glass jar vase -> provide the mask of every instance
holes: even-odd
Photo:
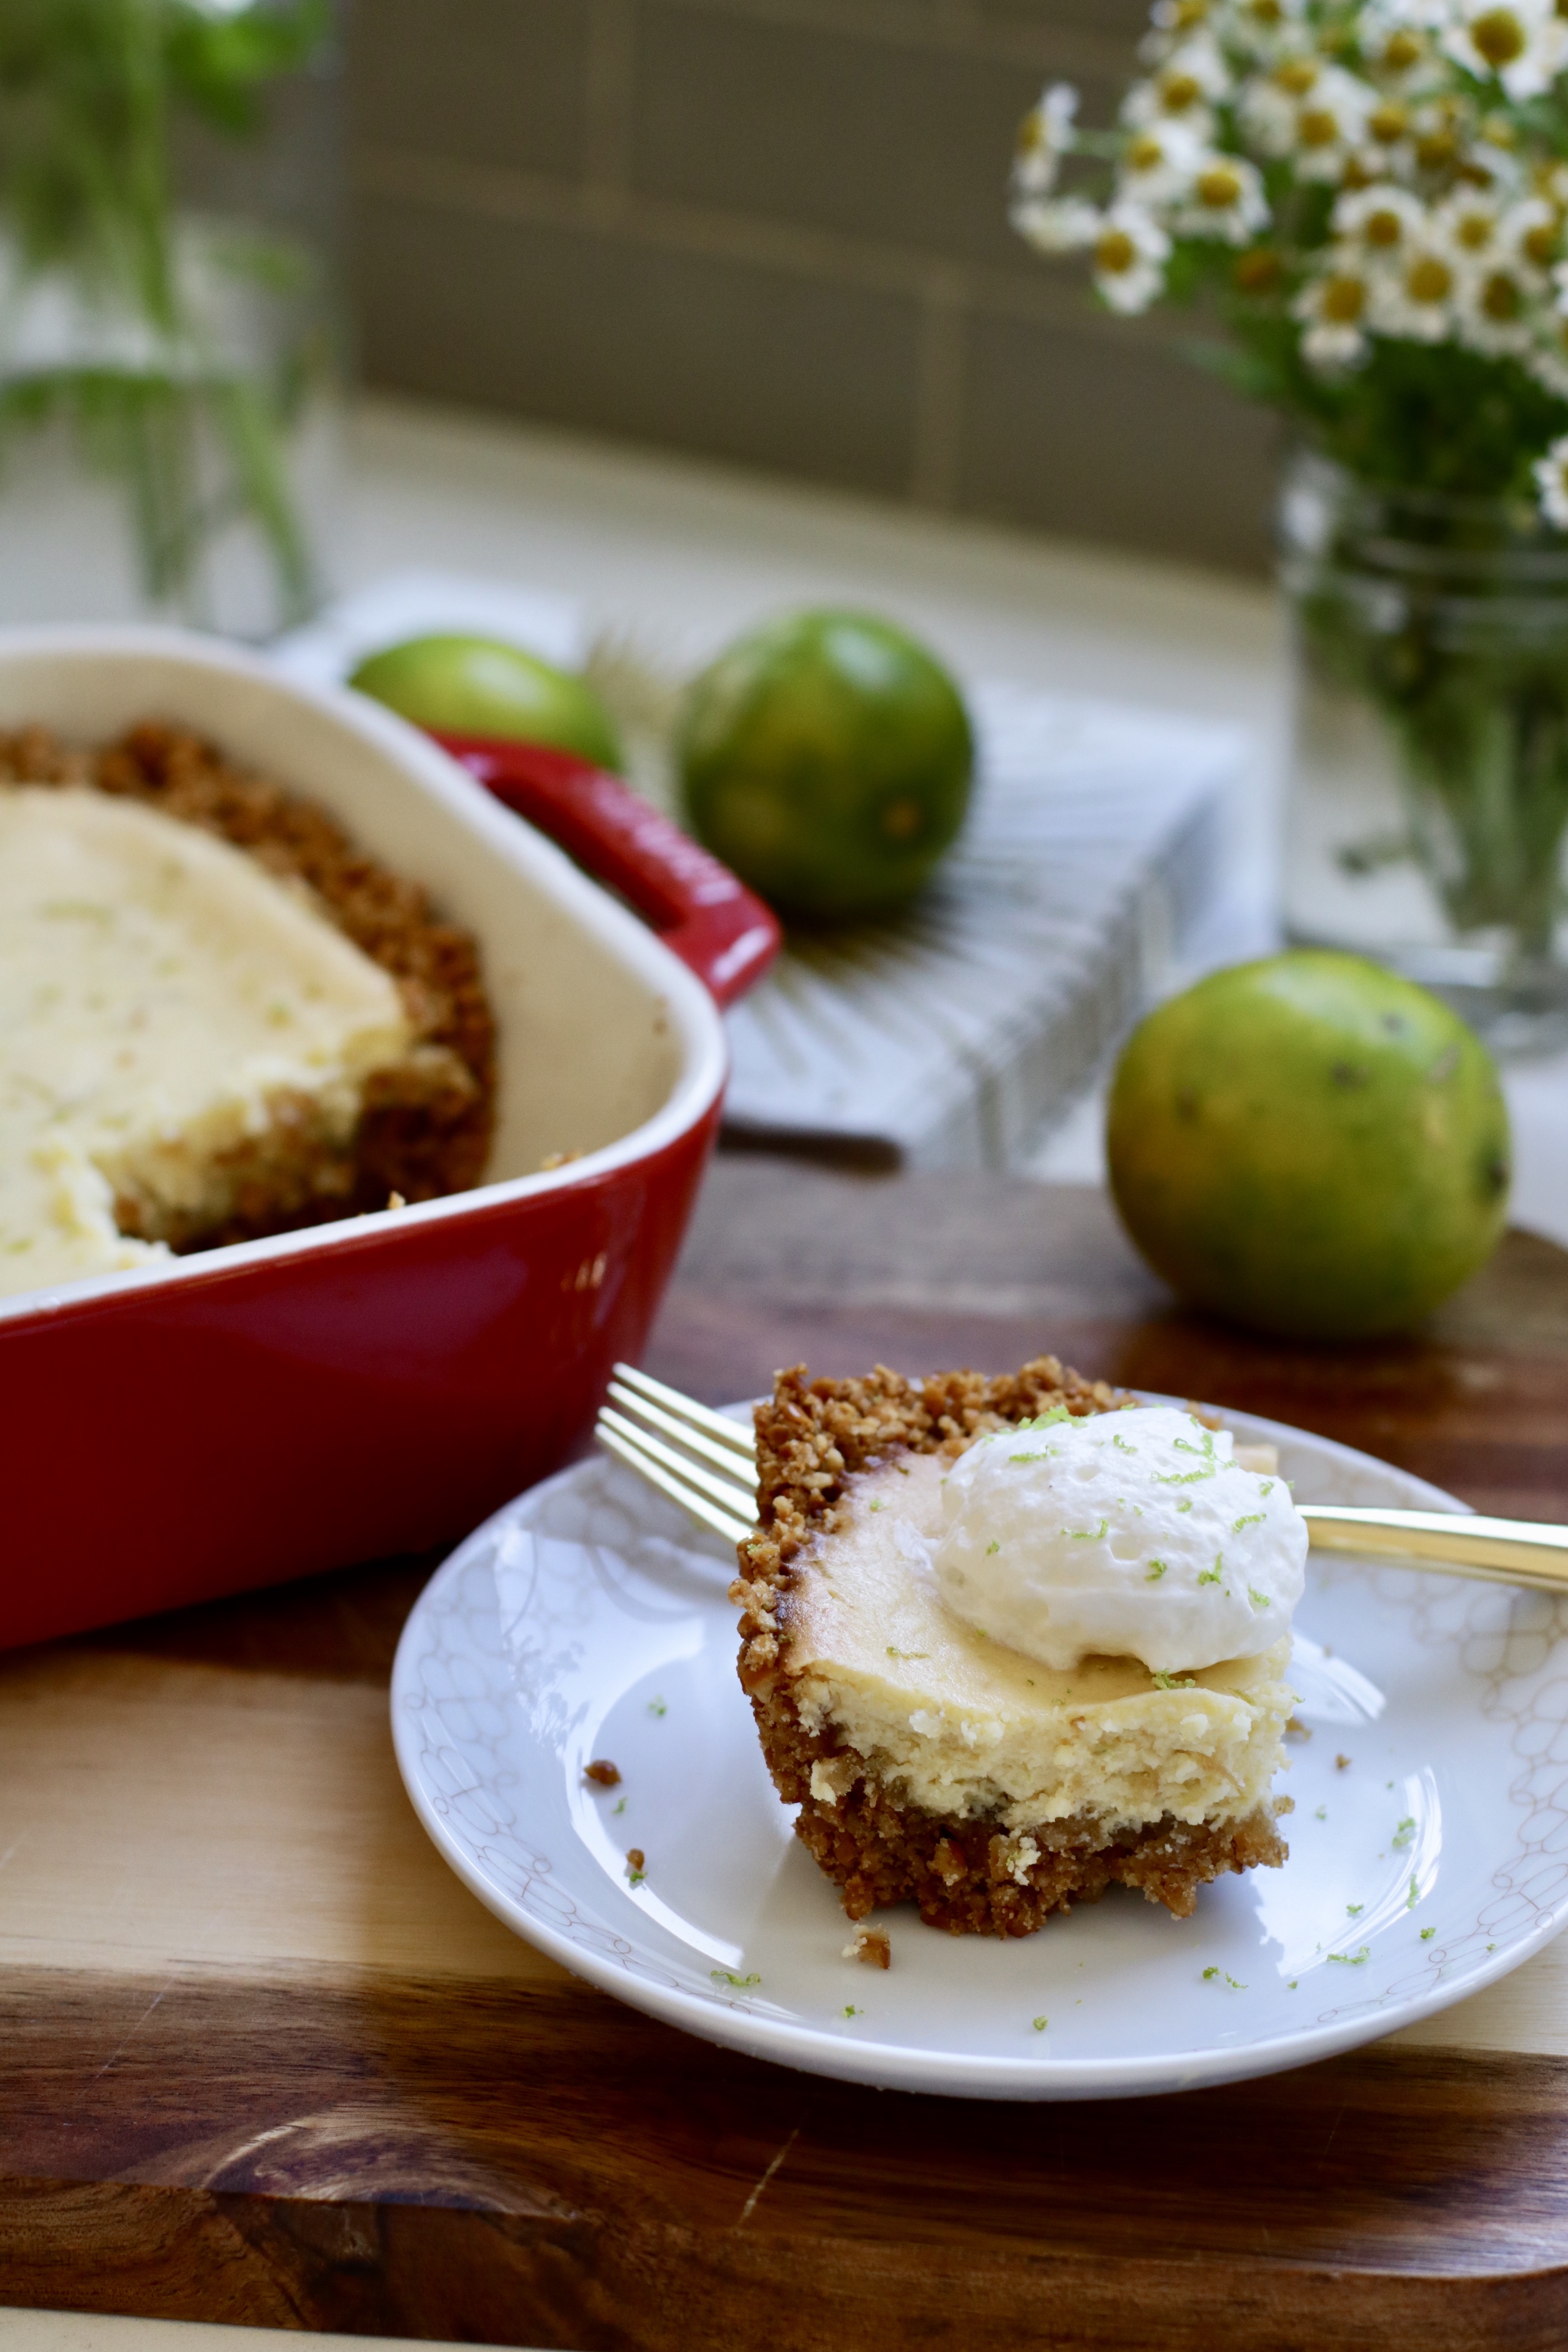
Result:
[[[1282,572],[1293,625],[1295,701],[1285,881],[1286,930],[1296,943],[1348,948],[1378,958],[1437,991],[1503,1053],[1543,1052],[1568,1040],[1568,546],[1525,504],[1376,487],[1310,457],[1293,466],[1282,501]]]
[[[342,368],[337,284],[339,183],[337,38],[329,0],[77,0],[67,9],[0,0],[0,619],[172,618],[259,641],[307,616],[323,594],[322,546],[329,545]]]

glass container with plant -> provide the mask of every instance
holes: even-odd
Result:
[[[320,146],[305,87],[323,72],[332,36],[328,0],[0,0],[0,458],[13,485],[53,437],[123,493],[146,604],[193,621],[261,635],[307,614],[317,596],[317,573],[294,469],[295,446],[335,368],[323,194],[331,172],[277,151],[304,122]]]
[[[1014,173],[1013,220],[1041,251],[1087,255],[1103,302],[1131,314],[1162,299],[1195,305],[1221,330],[1202,353],[1232,384],[1290,419],[1300,450],[1283,500],[1284,569],[1300,653],[1286,913],[1295,937],[1374,950],[1447,991],[1500,1043],[1530,1045],[1568,1033],[1564,880],[1568,808],[1568,18],[1549,0],[1160,0],[1114,125],[1081,129],[1074,90],[1052,86],[1025,121]]]

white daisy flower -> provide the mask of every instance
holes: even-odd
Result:
[[[1164,266],[1171,253],[1171,240],[1163,229],[1141,206],[1120,201],[1110,208],[1100,222],[1093,248],[1095,286],[1113,310],[1129,314],[1144,310],[1163,289]]]
[[[1047,85],[1037,104],[1024,119],[1019,130],[1013,171],[1013,187],[1019,196],[1039,197],[1048,194],[1056,184],[1062,159],[1075,144],[1075,119],[1079,100],[1078,90],[1067,83]]]
[[[1190,127],[1177,121],[1163,121],[1134,131],[1123,150],[1119,165],[1118,198],[1143,207],[1157,206],[1184,196],[1206,149]]]
[[[1499,202],[1485,190],[1462,186],[1436,206],[1431,218],[1434,236],[1452,248],[1457,257],[1468,268],[1479,268],[1500,249],[1502,213]]]
[[[1385,181],[1340,196],[1331,215],[1334,232],[1344,246],[1353,248],[1367,261],[1394,263],[1410,244],[1426,233],[1427,210],[1411,192]]]
[[[1478,78],[1498,79],[1510,99],[1518,103],[1542,93],[1555,79],[1568,55],[1568,23],[1557,16],[1553,0],[1454,0],[1454,20],[1442,37],[1446,52]]]
[[[1009,215],[1014,229],[1044,254],[1058,255],[1087,250],[1093,245],[1101,226],[1102,216],[1099,207],[1083,197],[1070,196],[1052,199],[1027,196],[1016,200]]]
[[[1568,318],[1550,311],[1535,314],[1536,339],[1525,361],[1531,373],[1542,386],[1559,398],[1568,399]]]
[[[1140,44],[1140,55],[1146,62],[1158,63],[1192,35],[1213,21],[1218,12],[1214,0],[1158,0],[1151,12],[1151,28]]]
[[[1323,65],[1313,58],[1291,58],[1250,86],[1243,101],[1244,120],[1265,154],[1292,157],[1300,177],[1338,181],[1353,153],[1364,144],[1370,118],[1378,109],[1379,96],[1371,85],[1339,67]]]
[[[1558,530],[1568,530],[1568,435],[1553,441],[1532,468],[1542,510],[1547,520]]]
[[[1529,197],[1507,208],[1500,226],[1499,247],[1515,264],[1536,273],[1539,278],[1551,272],[1562,249],[1563,214],[1543,196]]]
[[[1414,242],[1403,252],[1396,270],[1378,274],[1373,281],[1369,322],[1376,331],[1393,337],[1434,343],[1446,340],[1453,331],[1463,268],[1450,249],[1435,238],[1426,237]]]
[[[1219,48],[1211,37],[1202,34],[1176,46],[1151,77],[1131,86],[1123,103],[1121,119],[1133,128],[1143,128],[1170,120],[1185,123],[1204,141],[1213,136],[1214,107],[1230,92],[1230,76]]]
[[[1459,341],[1486,356],[1527,358],[1532,349],[1540,280],[1518,269],[1503,257],[1479,270],[1461,274],[1455,305]]]
[[[1186,195],[1173,215],[1173,225],[1181,235],[1223,239],[1236,246],[1247,244],[1269,222],[1270,215],[1260,172],[1247,159],[1213,152],[1200,161]]]
[[[1224,0],[1215,13],[1215,30],[1227,46],[1237,47],[1258,59],[1278,56],[1285,46],[1297,42],[1307,14],[1306,0]]]
[[[1301,341],[1302,355],[1313,367],[1331,371],[1352,366],[1364,355],[1372,290],[1369,275],[1352,259],[1330,257],[1330,267],[1303,288],[1292,305],[1292,315],[1307,328]]]

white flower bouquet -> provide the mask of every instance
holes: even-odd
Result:
[[[1361,824],[1327,843],[1322,813],[1305,829],[1343,887],[1408,932],[1412,895],[1387,887],[1390,867],[1413,868],[1433,916],[1426,938],[1487,944],[1501,982],[1529,968],[1568,1024],[1568,965],[1561,962],[1568,770],[1568,0],[1160,0],[1114,126],[1083,129],[1075,90],[1051,86],[1024,123],[1012,177],[1014,226],[1044,253],[1087,255],[1100,297],[1116,312],[1139,313],[1161,299],[1198,304],[1225,331],[1204,355],[1235,385],[1289,416],[1309,458],[1286,505],[1286,562],[1310,686],[1361,697],[1389,737],[1398,778],[1388,794],[1363,793]],[[1322,914],[1332,889],[1297,932],[1400,952],[1409,943]]]

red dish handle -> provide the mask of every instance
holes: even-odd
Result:
[[[704,982],[721,1007],[730,1004],[763,974],[779,950],[782,936],[776,918],[733,874],[617,777],[568,752],[549,747],[430,730],[436,740],[500,801],[546,834],[598,878],[620,893]]]

